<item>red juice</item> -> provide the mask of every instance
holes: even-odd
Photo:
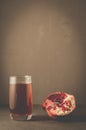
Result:
[[[15,84],[10,84],[9,95],[9,104],[10,114],[12,119],[16,119],[17,117],[21,117],[25,116],[26,118],[24,119],[28,118],[29,120],[28,116],[32,116],[33,103],[32,100],[32,83],[17,83]]]

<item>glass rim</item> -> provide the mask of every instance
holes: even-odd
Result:
[[[33,76],[29,75],[12,75],[8,78],[16,78],[23,77],[27,77],[25,78],[30,77],[31,78]]]
[[[9,83],[11,84],[20,83],[24,83],[29,84],[27,83],[32,83],[32,76],[28,75],[19,75],[15,76],[10,76],[9,79]]]

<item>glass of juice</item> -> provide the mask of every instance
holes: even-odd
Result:
[[[27,76],[11,76],[9,79],[9,105],[10,115],[11,119],[16,120],[30,120],[32,116],[33,103],[32,98],[32,81],[31,76],[25,75]]]

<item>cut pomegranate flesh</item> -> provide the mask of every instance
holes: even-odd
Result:
[[[74,110],[76,107],[76,103],[74,95],[71,95],[67,93],[63,92],[55,92],[47,96],[46,100],[42,103],[42,106],[47,112],[50,117],[64,116],[69,114],[74,111]]]

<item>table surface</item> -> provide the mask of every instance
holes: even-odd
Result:
[[[34,105],[33,112],[33,116],[31,120],[27,121],[19,121],[11,120],[9,114],[9,110],[7,106],[0,106],[0,130],[49,130],[47,129],[52,130],[58,130],[56,129],[61,130],[85,130],[86,128],[86,107],[77,107],[77,109],[70,115],[63,118],[51,119],[53,118],[48,117],[47,113],[42,109],[40,105]]]

